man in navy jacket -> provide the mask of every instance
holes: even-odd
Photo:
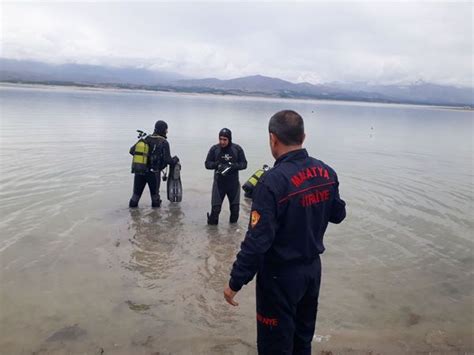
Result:
[[[346,217],[345,203],[339,196],[337,175],[333,169],[321,161],[311,157],[302,146],[305,136],[303,119],[297,112],[286,110],[273,115],[269,123],[270,148],[275,159],[274,167],[264,174],[257,185],[254,193],[249,226],[247,233],[232,268],[229,284],[224,291],[224,296],[227,302],[235,306],[239,304],[233,299],[237,292],[257,274],[256,290],[257,306],[257,341],[259,354],[311,354],[311,342],[314,335],[321,275],[321,264],[319,255],[324,252],[323,237],[329,222],[340,223]]]

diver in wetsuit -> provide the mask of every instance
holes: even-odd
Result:
[[[247,168],[247,161],[243,149],[237,144],[232,142],[232,132],[227,128],[223,128],[219,133],[219,143],[211,147],[208,153],[205,163],[206,169],[215,171],[212,191],[211,206],[211,213],[207,213],[207,223],[210,225],[217,225],[223,201],[226,195],[228,197],[230,208],[230,223],[234,223],[238,222],[240,202],[240,184],[238,171],[243,170]]]
[[[155,123],[154,133],[143,138],[148,147],[148,156],[146,170],[137,172],[132,170],[134,177],[133,194],[129,202],[129,207],[134,208],[138,207],[138,203],[145,187],[148,183],[153,208],[157,208],[161,206],[161,201],[159,193],[161,170],[165,169],[168,164],[172,166],[180,160],[176,156],[171,159],[170,151],[170,147],[166,136],[168,132],[168,126],[166,122],[160,120]],[[137,143],[130,148],[130,154],[135,156]]]

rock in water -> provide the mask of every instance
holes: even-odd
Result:
[[[71,326],[67,326],[55,332],[45,340],[49,342],[56,341],[66,341],[75,340],[82,336],[86,334],[86,330],[85,330],[78,326],[78,324],[75,324]]]

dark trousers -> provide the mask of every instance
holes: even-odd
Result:
[[[223,201],[226,195],[229,201],[230,211],[230,223],[236,223],[238,219],[239,215],[240,201],[240,184],[238,179],[233,179],[229,181],[224,180],[214,179],[212,191],[211,204],[212,207],[211,212],[209,219],[210,224],[217,224],[219,215],[221,211]]]
[[[145,187],[148,184],[152,202],[152,207],[160,207],[161,202],[159,193],[160,183],[160,172],[148,172],[144,174],[135,174],[134,178],[133,193],[129,203],[129,207],[137,207],[142,194]]]
[[[265,266],[258,272],[256,286],[257,312],[257,342],[259,354],[298,354],[311,355],[311,343],[314,335],[318,304],[321,275],[321,264],[319,256],[311,264],[274,267]]]

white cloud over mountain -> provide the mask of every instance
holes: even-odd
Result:
[[[5,3],[1,4],[2,16],[1,56],[5,58],[40,60],[52,63],[76,63],[125,66],[171,71],[194,77],[216,77],[225,79],[248,75],[261,74],[293,81],[325,82],[338,81],[367,81],[385,83],[422,80],[444,84],[473,86],[473,70],[472,5],[468,2],[396,2],[341,2],[331,3],[315,2],[282,3],[190,2],[165,3],[157,2],[101,2]]]

